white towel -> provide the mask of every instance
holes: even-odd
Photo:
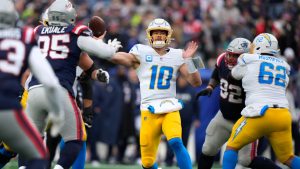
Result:
[[[241,115],[243,115],[245,117],[254,117],[263,116],[269,107],[268,105],[256,104],[252,104],[247,106],[242,110]]]
[[[183,104],[182,101],[174,98],[169,98],[171,99],[165,99],[157,100],[148,104],[147,108],[151,113],[156,114],[162,114],[177,111],[181,110],[183,108]]]

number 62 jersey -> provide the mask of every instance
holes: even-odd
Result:
[[[182,56],[183,52],[181,49],[168,48],[168,52],[164,55],[160,56],[152,47],[140,44],[136,44],[138,45],[133,46],[129,53],[135,55],[140,62],[140,64],[136,71],[140,82],[141,98],[141,110],[147,110],[148,104],[155,104],[154,102],[162,104],[169,99],[175,99],[176,95],[176,79],[178,71],[181,65],[184,64],[184,60]]]
[[[237,66],[233,68],[232,72],[232,76],[237,79],[242,79],[242,84],[244,89],[246,93],[246,100],[245,102],[246,106],[252,104],[271,105],[271,106],[275,104],[279,107],[283,107],[288,108],[288,102],[286,98],[286,88],[288,84],[289,78],[290,66],[282,59],[274,56],[254,54],[244,54],[239,57]]]

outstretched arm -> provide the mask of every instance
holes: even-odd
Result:
[[[137,60],[136,56],[130,53],[122,52],[118,52],[109,60],[116,64],[119,64],[129,67],[137,68],[138,67],[140,63],[138,59]]]
[[[104,43],[102,39],[98,39],[87,36],[79,36],[77,42],[78,47],[82,50],[88,53],[96,56],[100,58],[107,59],[111,58],[120,47],[122,47],[119,41],[115,39],[112,41],[110,40],[107,45],[107,43]]]
[[[180,72],[184,77],[192,86],[196,87],[201,85],[202,84],[202,80],[201,79],[200,74],[197,69],[192,62],[192,58],[195,54],[198,48],[198,44],[195,42],[193,41],[188,43],[186,50],[183,51],[183,57],[185,61],[185,65],[184,63],[180,68]]]

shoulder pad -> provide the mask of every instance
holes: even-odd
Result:
[[[25,44],[30,44],[36,42],[35,37],[35,33],[33,28],[29,27],[25,27],[23,28],[22,39]]]
[[[73,33],[77,35],[79,35],[92,36],[92,32],[91,31],[87,26],[83,25],[76,25],[72,30]]]
[[[224,53],[220,54],[217,58],[216,66],[219,67],[223,59],[224,59],[226,55],[225,51]]]

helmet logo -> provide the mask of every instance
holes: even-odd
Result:
[[[72,8],[72,3],[70,2],[68,2],[65,6],[66,9],[68,9]]]
[[[262,35],[268,42],[271,47],[271,40],[268,34],[262,34]]]
[[[248,48],[248,43],[247,42],[243,42],[242,44],[241,42],[241,47],[244,48]]]

